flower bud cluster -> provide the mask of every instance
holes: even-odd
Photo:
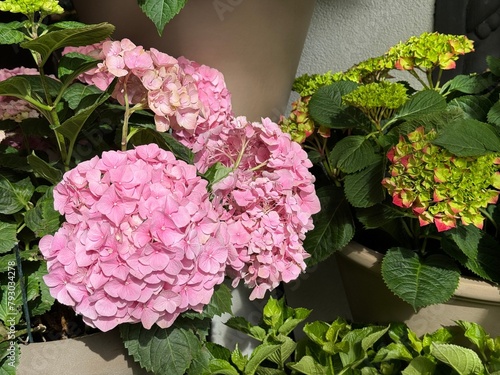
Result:
[[[462,35],[455,35],[443,34],[436,32],[426,32],[418,36],[414,36],[410,38],[405,42],[401,42],[390,49],[387,53],[388,57],[394,59],[395,63],[394,67],[400,70],[412,70],[418,68],[424,71],[431,70],[438,67],[444,70],[454,69],[456,66],[456,61],[460,56],[473,51],[473,41]]]
[[[399,143],[388,152],[390,177],[385,178],[382,183],[392,197],[392,202],[397,206],[411,209],[414,214],[418,216],[421,226],[434,223],[438,231],[444,231],[456,226],[459,220],[465,225],[472,224],[479,228],[483,227],[484,218],[481,213],[482,209],[497,202],[500,188],[500,155],[490,154],[477,157],[457,157],[445,149],[432,143],[436,136],[435,130],[425,132],[423,126],[406,135],[401,137]]]

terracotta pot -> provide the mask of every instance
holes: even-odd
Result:
[[[415,312],[412,307],[393,294],[385,285],[381,276],[381,268],[382,254],[369,249],[357,243],[352,242],[338,254],[337,258],[352,317],[355,322],[389,323],[393,321],[403,321],[419,335],[431,332],[443,326],[452,326],[456,320],[472,321],[481,324],[491,336],[500,336],[500,289],[485,282],[466,278],[460,278],[459,286],[453,296],[447,303],[432,305]]]
[[[21,375],[140,375],[150,374],[144,370],[128,356],[125,348],[120,338],[118,329],[112,331],[85,336],[80,338],[29,344],[21,347],[20,362],[16,374]]]
[[[227,85],[232,94],[235,115],[244,115],[253,120],[258,120],[262,117],[271,117],[276,120],[285,110],[316,0],[254,0],[250,1],[234,0],[209,1],[205,0],[189,0],[186,6],[167,26],[161,38],[151,21],[142,13],[135,0],[73,0],[75,7],[81,21],[91,23],[106,21],[116,25],[115,39],[127,37],[135,43],[147,48],[154,47],[175,57],[183,55],[190,59],[218,69],[224,74]]]

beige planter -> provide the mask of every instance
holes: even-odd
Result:
[[[107,21],[118,27],[113,37],[117,39],[128,37],[135,43],[147,47],[154,47],[175,57],[183,55],[191,59],[218,69],[224,74],[227,85],[232,94],[235,114],[247,116],[250,120],[258,120],[262,117],[271,117],[276,120],[285,110],[316,0],[223,0],[219,1],[199,0],[189,0],[186,7],[167,26],[161,39],[152,23],[140,10],[136,0],[73,0],[74,4],[81,21],[92,23]]]
[[[25,346],[21,346],[20,363],[17,369],[16,375],[135,375],[144,375],[149,373],[144,370],[127,355],[117,329],[109,332],[90,335],[80,338],[30,344]]]
[[[422,309],[415,313],[413,308],[394,295],[385,285],[380,274],[382,255],[357,243],[353,242],[341,251],[338,257],[339,267],[354,322],[372,322],[389,323],[393,321],[401,321],[405,322],[420,335],[427,332],[431,332],[441,327],[454,325],[454,320],[464,320],[479,323],[493,336],[500,336],[500,289],[485,282],[465,278],[461,278],[458,289],[450,301],[444,304],[433,305]]]

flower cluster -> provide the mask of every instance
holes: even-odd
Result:
[[[365,115],[375,123],[378,124],[384,119],[389,118],[397,108],[401,107],[408,99],[407,90],[403,84],[391,82],[386,80],[378,82],[374,82],[362,85],[346,95],[342,96],[342,100],[344,104],[359,108]]]
[[[280,126],[283,132],[290,134],[290,135],[295,142],[302,143],[315,131],[315,125],[313,121],[310,117],[307,108],[307,104],[311,97],[307,97],[305,98],[300,98],[291,104],[291,112],[288,118],[281,116],[280,121]]]
[[[101,44],[74,48],[67,48],[63,53],[77,52],[94,57],[101,61],[96,68],[88,71],[81,76],[81,80],[88,84],[92,84],[105,91],[116,77],[117,82],[112,95],[121,105],[135,104],[139,108],[149,108],[154,112],[157,129],[163,131],[175,126],[194,129],[200,106],[196,87],[191,77],[183,74],[178,62],[176,59],[155,49],[148,51],[141,46],[137,46],[126,38],[119,41],[106,41]]]
[[[387,54],[390,57],[395,59],[395,68],[402,70],[413,70],[416,68],[426,71],[431,70],[437,67],[444,70],[454,69],[456,66],[456,61],[462,55],[473,51],[473,41],[462,35],[455,35],[443,34],[435,32],[433,33],[426,32],[418,36],[411,37],[408,41],[399,43],[390,49]]]
[[[40,240],[40,250],[47,260],[48,272],[44,279],[54,297],[64,304],[74,307],[87,324],[106,331],[123,322],[141,322],[148,329],[155,323],[162,327],[169,327],[179,314],[189,309],[200,311],[209,301],[216,285],[223,281],[228,254],[227,237],[218,213],[210,201],[206,181],[198,177],[195,167],[175,158],[173,154],[152,144],[137,147],[133,150],[104,152],[102,156],[83,162],[68,172],[54,190],[55,207],[67,219],[59,231]]]
[[[25,101],[12,97],[4,96],[0,96],[0,120],[12,120],[18,123],[22,122],[22,120],[29,118],[38,118],[40,114]],[[18,67],[13,69],[0,69],[0,81],[3,81],[11,77],[19,75],[39,75],[38,70],[33,68]]]
[[[62,14],[65,10],[59,5],[59,1],[55,0],[5,0],[0,3],[0,11],[10,12],[13,13],[32,14],[36,12],[40,12],[46,14]]]
[[[398,144],[389,151],[388,156],[390,161],[389,172],[391,176],[384,179],[382,184],[393,197],[393,203],[399,207],[410,208],[418,217],[421,226],[434,223],[439,231],[444,231],[456,226],[457,219],[466,225],[472,224],[482,229],[484,218],[480,211],[488,205],[496,203],[500,192],[500,155],[487,155],[476,157],[457,157],[445,149],[431,143],[436,136],[436,131],[425,132],[423,126],[405,136],[401,138]]]
[[[240,280],[253,289],[250,298],[262,298],[267,290],[273,290],[281,281],[288,282],[297,278],[306,266],[304,261],[309,255],[304,249],[302,245],[306,232],[313,228],[311,215],[320,211],[320,205],[314,189],[314,178],[308,169],[312,165],[303,149],[269,119],[263,119],[261,123],[249,122],[243,117],[237,117],[215,138],[207,144],[207,150],[214,156],[209,159],[232,169],[229,175],[214,184],[213,191],[216,200],[220,200],[227,211],[225,216],[231,245],[236,249],[237,257],[230,256],[228,274],[234,278],[233,285],[237,285]]]

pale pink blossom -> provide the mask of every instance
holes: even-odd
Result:
[[[83,318],[86,323],[105,331],[125,322],[141,322],[148,330],[155,323],[164,328],[172,324],[178,315],[189,309],[200,311],[209,301],[216,285],[223,282],[228,254],[228,239],[224,223],[220,220],[220,216],[209,200],[206,181],[197,176],[195,167],[175,158],[171,153],[151,144],[127,151],[111,151],[82,163],[65,174],[62,182],[54,188],[55,208],[68,219],[56,234],[43,237],[38,245],[47,262],[48,272],[45,278],[52,295],[62,303],[73,307]]]

